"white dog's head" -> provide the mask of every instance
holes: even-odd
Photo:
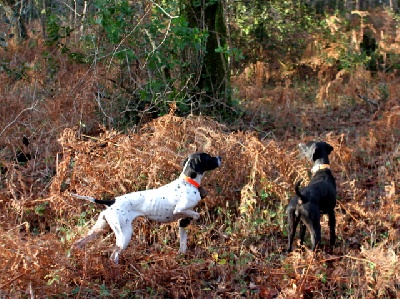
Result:
[[[196,153],[192,154],[184,160],[183,165],[184,165],[183,172],[186,176],[195,179],[198,175],[203,176],[205,171],[213,170],[221,165],[221,157],[219,156],[213,157],[206,153],[202,152],[200,153]]]

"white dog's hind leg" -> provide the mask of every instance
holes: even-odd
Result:
[[[125,249],[128,247],[133,231],[131,224],[132,223],[128,223],[128,224],[121,228],[122,227],[119,228],[120,232],[116,233],[116,247],[110,258],[110,259],[114,261],[114,263],[118,264],[119,258],[120,253]]]
[[[107,223],[106,219],[105,218],[105,211],[101,212],[95,224],[89,231],[86,236],[74,242],[73,247],[80,249],[84,246],[90,241],[97,237],[99,234],[104,232],[104,229]]]
[[[114,232],[116,239],[116,245],[114,250],[110,258],[112,260],[117,264],[119,260],[119,256],[122,251],[127,248],[131,239],[133,231],[132,226],[132,221],[140,214],[134,215],[130,215],[131,217],[130,219],[126,219],[122,221],[118,218],[114,219],[119,215],[107,214],[108,220],[107,218],[109,224]]]

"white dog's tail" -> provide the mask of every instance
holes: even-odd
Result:
[[[81,199],[87,200],[93,203],[102,204],[109,206],[110,206],[115,203],[115,199],[111,200],[99,200],[92,197],[79,195],[78,194],[70,193],[71,196]]]

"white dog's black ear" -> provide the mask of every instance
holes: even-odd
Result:
[[[201,176],[204,172],[201,166],[201,156],[199,155],[194,156],[196,157],[191,157],[191,158],[188,164],[188,169],[189,167],[190,172],[189,176],[192,178],[196,178],[196,177],[199,173]]]
[[[203,174],[204,172],[201,166],[202,163],[200,155],[198,158],[197,156],[195,160],[193,160],[193,161],[191,164],[192,169],[197,173],[195,174]]]
[[[195,163],[195,160],[192,155],[188,157],[183,160],[182,165],[184,167],[184,171],[185,175],[193,179],[194,178],[196,178],[197,174],[196,169],[197,167],[197,163]]]
[[[182,163],[182,166],[185,166],[188,160],[188,157],[184,159]]]

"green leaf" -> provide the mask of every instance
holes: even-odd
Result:
[[[225,265],[227,263],[226,259],[219,259],[217,263],[220,265]]]

